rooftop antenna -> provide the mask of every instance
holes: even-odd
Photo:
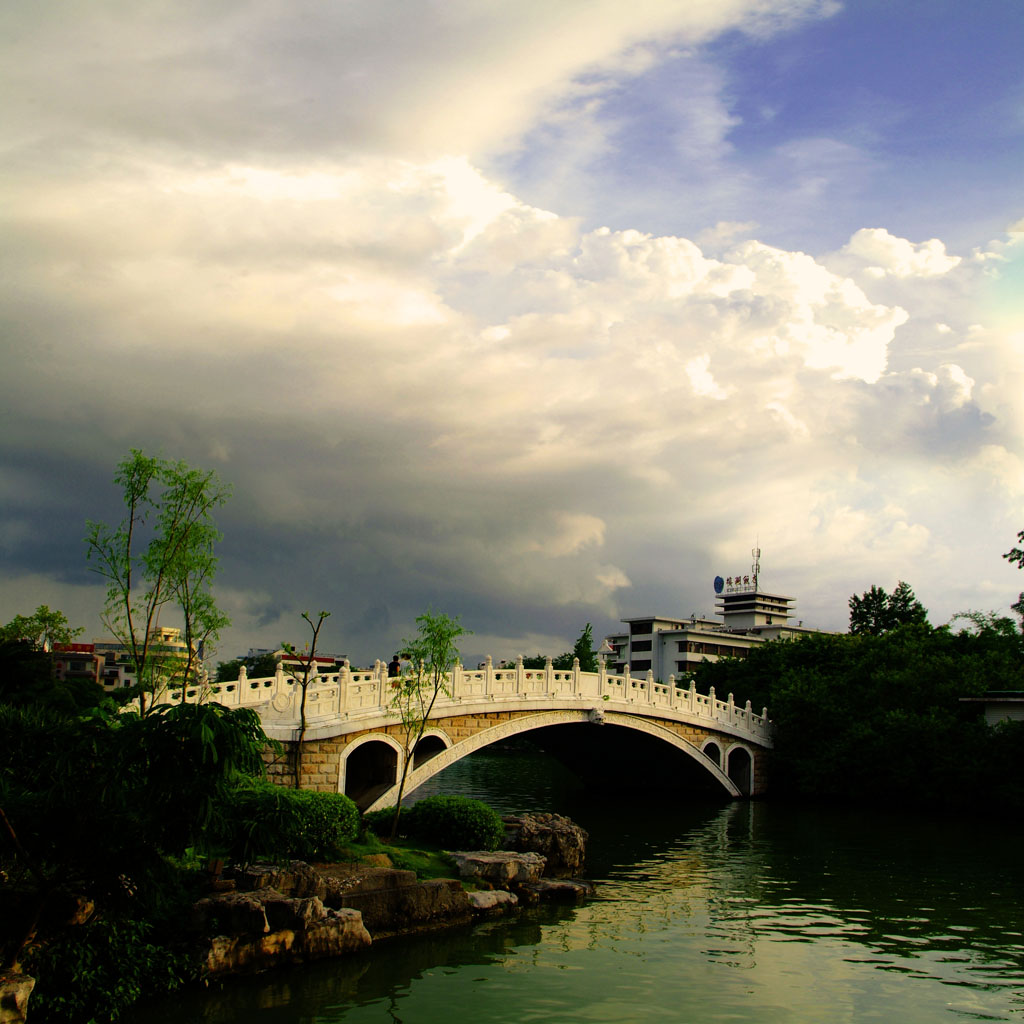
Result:
[[[751,549],[752,557],[752,574],[755,590],[756,592],[760,566],[759,561],[761,552],[759,546],[756,546],[758,542],[758,538],[755,538],[755,547]]]

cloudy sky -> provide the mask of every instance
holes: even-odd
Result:
[[[219,656],[302,638],[300,611],[331,610],[323,646],[362,663],[388,657],[426,607],[458,615],[474,634],[465,656],[565,651],[588,620],[600,637],[626,615],[711,613],[713,576],[749,571],[751,546],[760,543],[763,587],[794,596],[805,623],[845,629],[849,594],[907,579],[939,623],[965,608],[1006,610],[1024,581],[1002,558],[1024,521],[1024,4],[1003,0],[271,0],[42,2],[7,5],[0,15],[2,373],[0,377],[0,622],[48,602],[97,636],[103,589],[84,559],[84,520],[120,517],[113,467],[133,446],[215,470],[234,487],[224,511],[218,597],[233,619]]]

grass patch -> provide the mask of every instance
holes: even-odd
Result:
[[[414,871],[418,879],[449,878],[458,878],[458,872],[453,860],[439,847],[424,842],[399,838],[388,844],[371,833],[365,833],[362,842],[348,842],[339,849],[339,860],[361,862],[370,857],[386,854],[395,868]]]

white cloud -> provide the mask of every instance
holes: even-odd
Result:
[[[864,272],[877,277],[892,276],[900,278],[917,277],[933,277],[946,274],[961,262],[961,257],[947,254],[945,246],[939,239],[932,239],[916,244],[893,235],[883,228],[864,228],[856,232],[842,251],[859,258],[868,264]]]

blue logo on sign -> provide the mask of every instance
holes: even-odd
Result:
[[[716,576],[714,580],[714,589],[716,594],[722,594],[724,587],[724,579],[720,576]]]

